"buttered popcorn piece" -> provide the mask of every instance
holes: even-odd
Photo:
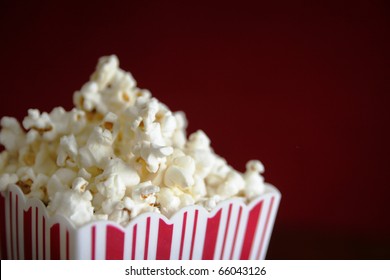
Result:
[[[187,138],[186,133],[187,121],[184,112],[173,112],[165,105],[152,96],[148,90],[138,88],[136,82],[130,73],[119,68],[119,59],[114,55],[100,58],[94,72],[86,83],[73,95],[74,109],[67,111],[61,107],[56,107],[49,113],[41,112],[37,109],[30,109],[21,126],[15,118],[5,117],[1,118],[0,144],[6,149],[0,153],[0,190],[4,192],[10,184],[17,184],[26,196],[40,199],[47,205],[49,213],[53,215],[64,215],[78,226],[97,220],[110,220],[125,226],[136,216],[145,212],[156,212],[170,217],[182,208],[197,204],[211,211],[220,201],[233,197],[240,197],[249,201],[264,193],[265,188],[263,175],[264,168],[259,161],[248,161],[246,172],[242,174],[228,165],[224,159],[216,154],[210,145],[210,140],[201,129],[193,133]]]

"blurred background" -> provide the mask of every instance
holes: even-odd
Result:
[[[188,132],[203,129],[211,139],[213,148],[238,170],[244,171],[246,161],[259,158],[266,166],[265,179],[280,189],[283,196],[267,255],[267,259],[390,259],[390,168],[389,15],[389,1],[300,1],[282,2],[212,1],[129,1],[125,4],[113,1],[78,2],[74,4],[58,1],[20,1],[0,0],[0,61],[1,93],[0,116],[15,116],[21,121],[30,107],[48,111],[58,105],[71,110],[73,92],[81,87],[93,71],[99,56],[117,54],[122,67],[132,73],[140,87],[148,89],[173,110],[184,110],[189,121]]]

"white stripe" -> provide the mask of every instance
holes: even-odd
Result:
[[[104,260],[106,257],[106,247],[107,241],[106,239],[107,225],[103,223],[97,223],[95,226],[95,259],[98,260]],[[102,240],[105,240],[105,242],[98,242]]]
[[[230,218],[229,226],[226,240],[224,252],[222,259],[230,259],[230,255],[233,247],[234,237],[236,227],[237,223],[238,215],[240,207],[240,204],[236,203],[232,203],[231,213]]]
[[[11,246],[11,228],[10,213],[10,208],[9,197],[11,194],[9,191],[7,196],[6,194],[5,197],[5,203],[6,227],[6,237],[7,255],[8,259],[12,259],[10,258]]]
[[[31,217],[31,221],[32,229],[31,227],[32,235],[32,259],[35,260],[36,258],[37,247],[36,240],[36,207],[32,206],[31,209],[32,213]]]
[[[37,244],[38,252],[38,259],[42,260],[43,258],[43,245],[42,240],[43,236],[42,225],[42,220],[41,209],[38,207],[37,206],[38,212],[37,217],[36,217],[38,221],[38,240]]]
[[[183,249],[182,256],[182,260],[186,260],[190,259],[190,254],[192,238],[193,229],[194,223],[195,209],[189,209],[187,212],[187,216],[185,232],[184,237]]]
[[[24,260],[24,218],[24,203],[22,198],[20,197],[19,196],[18,207],[18,213],[19,215],[18,220],[19,226],[18,224],[19,229],[17,230],[19,230],[18,235],[19,233],[19,259]]]
[[[10,193],[12,200],[11,204],[12,206],[12,218],[11,216],[12,222],[12,235],[13,253],[12,251],[13,259],[16,260],[17,258],[17,241],[16,222],[16,210],[17,212],[16,205],[16,194],[12,192],[10,192]]]
[[[239,227],[237,234],[235,248],[233,256],[233,259],[239,259],[242,251],[242,248],[245,236],[247,221],[248,223],[249,212],[248,207],[244,206],[245,207],[241,207],[242,209],[240,222]]]
[[[92,258],[91,249],[92,251],[92,226],[88,226],[81,229],[76,230],[72,233],[76,235],[73,245],[74,250],[75,248],[75,257],[77,257],[82,260],[91,260]]]
[[[43,218],[45,221],[45,241],[44,239],[45,245],[45,256],[46,260],[49,260],[50,258],[50,234],[49,219],[45,216],[43,216]]]
[[[275,195],[274,197],[274,201],[270,216],[268,223],[268,226],[264,240],[262,251],[260,254],[260,258],[261,260],[265,259],[266,254],[268,247],[270,239],[272,233],[273,227],[278,209],[279,204],[280,200],[280,196],[279,195]]]
[[[135,258],[137,260],[143,260],[144,258],[145,241],[146,227],[146,218],[142,219],[141,218],[137,225],[137,234]]]
[[[215,260],[219,260],[220,258],[221,253],[223,244],[224,235],[226,227],[227,222],[228,210],[229,206],[230,205],[226,204],[224,205],[223,205],[220,221],[218,231],[215,250],[213,259]]]
[[[124,244],[124,260],[131,260],[133,236],[133,230],[134,226],[128,226],[126,229],[125,233]]]
[[[60,258],[61,260],[65,260],[66,258],[66,236],[67,226],[66,228],[65,223],[59,223],[60,229]]]
[[[180,215],[175,215],[175,216],[173,220],[173,228],[172,239],[171,248],[170,259],[173,260],[178,260],[179,258],[181,241],[181,237],[183,221],[184,213],[180,211]]]
[[[249,256],[249,260],[250,258],[252,260],[257,258],[257,255],[264,230],[269,207],[270,203],[269,197],[265,198],[264,198],[260,211],[256,229],[255,232],[254,238]],[[254,222],[256,221],[251,221]]]
[[[150,227],[149,238],[148,255],[148,259],[150,260],[154,260],[156,259],[157,247],[158,236],[159,222],[159,218],[155,215],[154,215],[150,217]]]
[[[198,210],[198,216],[196,232],[192,259],[197,260],[202,259],[206,230],[208,218],[208,214],[206,211],[202,211]]]

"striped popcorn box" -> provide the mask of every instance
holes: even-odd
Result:
[[[155,259],[264,259],[267,249],[281,196],[280,192],[273,186],[267,184],[265,194],[257,198],[247,205],[239,198],[222,201],[211,213],[199,206],[192,206],[184,208],[169,219],[162,215],[155,213],[144,213],[132,220],[125,228],[112,222],[104,221],[93,222],[79,228],[75,227],[67,218],[60,216],[49,217],[46,207],[39,199],[26,199],[18,186],[13,185],[0,194],[0,219],[1,259],[8,259],[138,259],[142,260]]]

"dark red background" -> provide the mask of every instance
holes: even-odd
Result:
[[[141,87],[150,89],[154,95],[172,109],[185,111],[189,120],[189,131],[203,129],[211,138],[213,147],[236,168],[243,171],[247,159],[259,158],[266,166],[265,179],[280,188],[283,196],[268,254],[269,259],[365,259],[390,258],[390,244],[389,201],[390,195],[389,172],[390,141],[389,132],[389,7],[382,1],[300,1],[292,3],[256,4],[243,1],[200,4],[183,1],[139,1],[127,4],[106,1],[74,5],[31,1],[25,4],[2,0],[0,6],[1,115],[11,115],[22,119],[29,107],[47,111],[60,104],[69,110],[72,106],[72,94],[87,80],[101,55],[118,54],[123,68],[132,72]]]

